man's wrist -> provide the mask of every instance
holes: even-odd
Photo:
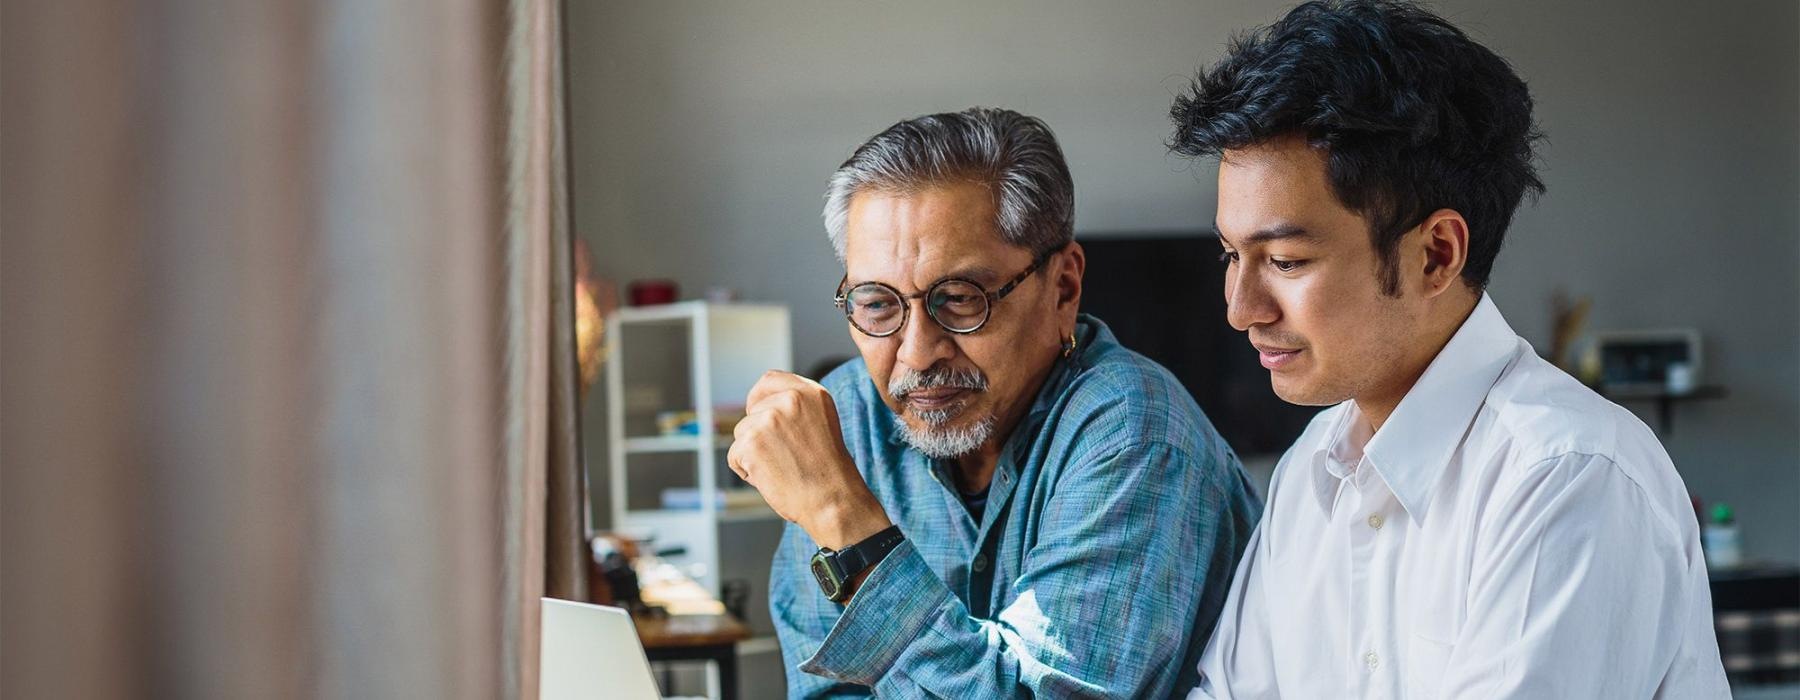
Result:
[[[853,599],[855,594],[860,588],[862,584],[869,576],[876,567],[874,566],[869,566],[849,580],[845,582],[844,586],[847,592],[842,603],[847,604]]]
[[[819,546],[836,551],[852,546],[894,525],[879,503],[870,498],[864,501],[827,506],[805,528]]]
[[[873,570],[905,539],[898,526],[890,525],[874,535],[839,549],[822,548],[814,557],[810,565],[813,575],[818,578],[822,591],[828,599],[846,605]]]

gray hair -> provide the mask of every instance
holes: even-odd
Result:
[[[976,182],[995,193],[998,226],[1005,241],[1028,249],[1036,257],[1061,248],[1073,240],[1073,182],[1066,162],[1052,131],[1042,120],[1005,109],[977,107],[958,112],[927,115],[899,122],[863,143],[829,178],[823,219],[839,262],[845,261],[845,239],[851,197],[865,191],[907,193],[950,182]]]

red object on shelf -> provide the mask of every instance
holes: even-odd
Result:
[[[632,306],[643,306],[672,303],[677,299],[677,285],[673,280],[665,279],[651,279],[647,280],[636,280],[630,283],[628,290],[629,301]]]

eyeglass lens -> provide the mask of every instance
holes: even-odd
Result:
[[[947,280],[931,287],[926,296],[926,310],[933,319],[946,329],[955,332],[968,332],[979,328],[986,320],[988,313],[988,298],[985,292],[974,284],[958,280]],[[894,290],[878,284],[868,283],[852,288],[845,296],[846,309],[851,322],[864,332],[878,336],[888,335],[899,330],[906,317],[905,302]]]

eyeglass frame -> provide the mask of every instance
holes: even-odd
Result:
[[[958,335],[967,335],[979,331],[991,319],[994,306],[1035,273],[1039,271],[1057,254],[1065,250],[1067,246],[1046,252],[1024,270],[995,291],[989,291],[976,281],[958,277],[948,277],[939,280],[923,291],[912,295],[903,294],[893,286],[877,281],[868,281],[846,288],[848,273],[841,279],[838,287],[839,291],[833,298],[834,305],[843,310],[847,321],[858,331],[870,337],[879,338],[889,337],[904,329],[910,320],[911,300],[927,300],[933,292],[943,285],[955,282],[967,284],[981,291],[986,300],[985,309],[982,320],[973,327],[965,330],[953,329],[937,318],[930,305],[925,305],[927,315],[944,331]],[[853,318],[853,312],[847,304],[849,292],[867,285],[874,285],[887,290],[901,301],[902,315],[900,323],[890,332],[879,334],[873,333],[861,327]]]

